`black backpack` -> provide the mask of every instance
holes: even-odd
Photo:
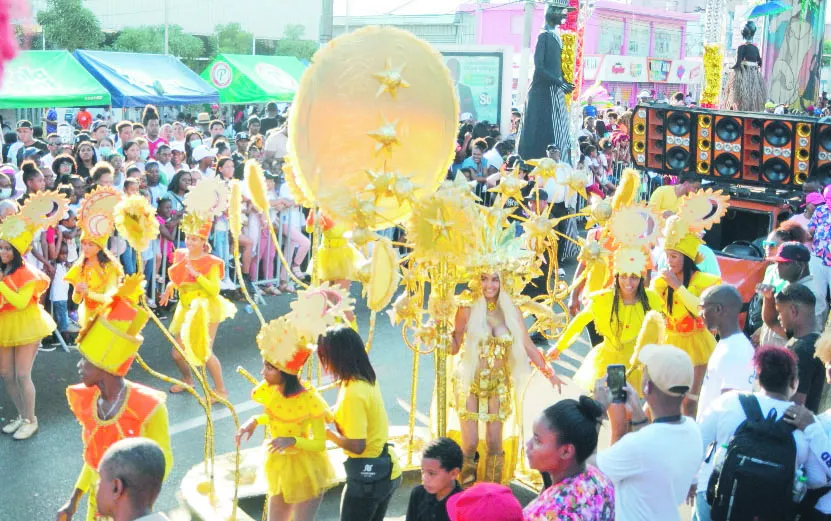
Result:
[[[764,417],[758,400],[753,394],[738,396],[747,419],[736,430],[728,445],[721,472],[714,470],[708,483],[707,498],[711,508],[711,520],[716,521],[789,521],[794,519],[793,487],[795,474],[796,447],[793,435],[794,427],[781,420],[776,420],[776,411],[772,409],[768,417]]]

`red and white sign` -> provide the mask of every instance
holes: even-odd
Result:
[[[649,69],[649,58],[636,56],[600,55],[584,55],[584,80],[591,81],[602,81],[630,83],[635,82],[655,82],[654,77],[650,80]],[[687,84],[700,84],[703,74],[703,67],[700,59],[688,59],[686,60],[663,60],[670,63],[669,72],[664,80],[658,83]]]

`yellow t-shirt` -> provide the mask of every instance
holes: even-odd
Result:
[[[342,434],[348,439],[366,439],[366,447],[363,453],[356,454],[345,451],[348,457],[363,458],[374,458],[379,456],[388,440],[388,419],[380,390],[377,383],[373,385],[363,380],[351,380],[341,385],[334,413],[334,418]],[[391,480],[397,478],[401,472],[396,454],[391,448],[389,451],[392,462]]]
[[[649,206],[655,207],[662,213],[666,211],[677,212],[679,208],[681,200],[676,194],[674,185],[665,185],[657,188],[650,197]]]

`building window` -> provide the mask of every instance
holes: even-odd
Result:
[[[696,22],[688,22],[685,37],[685,43],[684,58],[693,57],[701,57],[703,54],[703,36],[704,28],[702,23]]]
[[[681,47],[681,32],[680,28],[663,28],[659,27],[654,29],[654,42],[652,56],[660,58],[673,59],[679,59]]]
[[[621,20],[607,19],[601,18],[599,22],[601,29],[598,39],[596,54],[600,54],[621,55],[624,36],[624,29],[625,23]]]
[[[630,56],[636,56],[645,57],[649,55],[650,33],[650,25],[647,23],[629,23],[629,31],[628,46],[626,54]]]

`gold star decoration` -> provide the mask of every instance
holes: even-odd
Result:
[[[541,250],[544,245],[546,240],[550,238],[557,239],[556,234],[552,233],[554,228],[559,220],[555,218],[549,218],[544,215],[534,215],[521,225],[525,230],[526,244],[536,251]]]
[[[558,166],[556,162],[552,158],[544,157],[546,158],[535,159],[526,161],[526,163],[535,167],[535,168],[531,173],[540,185],[544,185],[548,179],[556,179]]]
[[[405,65],[403,64],[393,69],[391,59],[387,58],[384,72],[373,73],[373,77],[379,81],[380,85],[376,97],[380,97],[384,92],[388,92],[393,99],[397,99],[398,88],[407,88],[411,85],[401,77]]]
[[[365,188],[374,193],[376,198],[393,195],[392,188],[395,178],[395,174],[391,172],[367,170],[366,172],[370,179],[370,184]]]
[[[410,176],[395,174],[391,189],[399,204],[402,204],[406,201],[411,203],[414,197],[414,191],[419,187],[410,181]]]
[[[452,222],[445,219],[442,210],[438,209],[435,217],[425,219],[428,223],[432,225],[435,239],[436,241],[442,237],[446,238],[448,241],[451,240],[449,232]]]
[[[521,202],[522,198],[521,190],[529,183],[513,175],[504,175],[497,186],[488,190],[489,192],[500,193],[507,199],[513,198]]]
[[[452,181],[446,181],[452,189],[456,190],[460,196],[477,202],[479,199],[473,192],[473,185],[475,182],[468,181],[464,174],[458,172]]]
[[[380,127],[367,133],[371,137],[377,142],[376,147],[376,155],[384,154],[388,156],[388,157],[392,155],[392,148],[401,144],[397,135],[396,126],[398,124],[398,120],[396,120],[391,123],[385,118],[382,115],[382,123]]]
[[[508,226],[507,217],[510,215],[518,208],[517,206],[505,207],[502,205],[494,204],[493,206],[485,208],[485,213],[488,225],[494,227],[498,226],[501,228]]]

